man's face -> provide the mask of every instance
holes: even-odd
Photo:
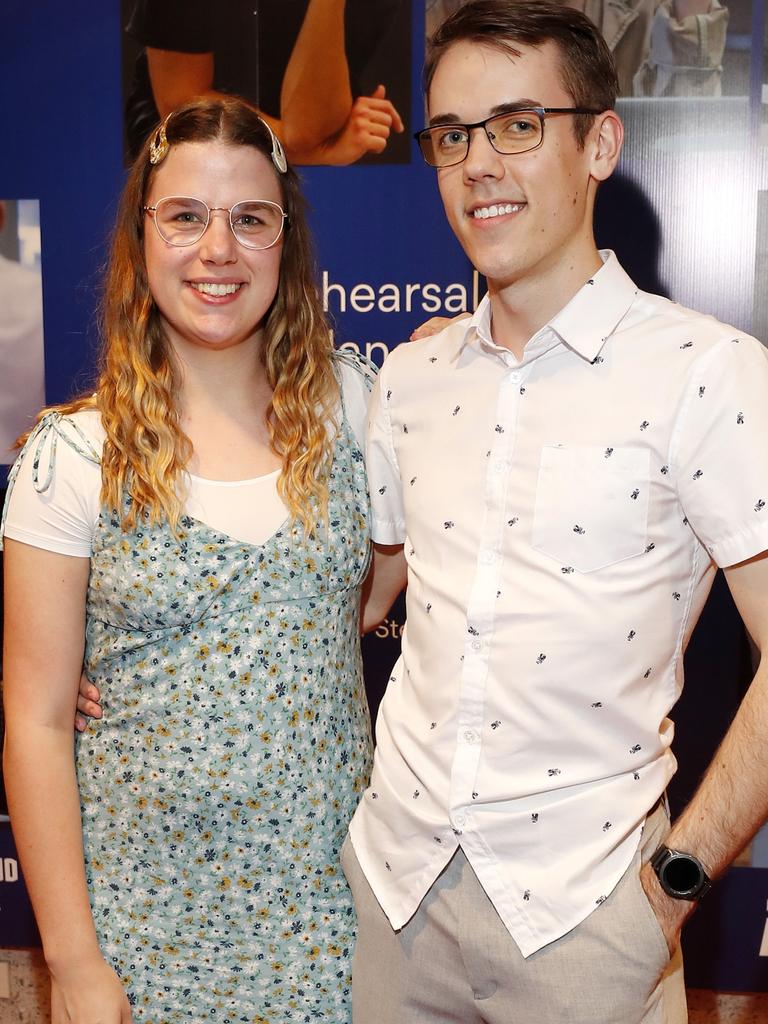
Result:
[[[555,115],[546,118],[543,142],[538,149],[522,154],[502,155],[494,150],[483,130],[473,130],[468,156],[463,163],[437,170],[438,182],[449,223],[474,266],[499,288],[525,280],[555,285],[564,260],[571,269],[594,256],[592,225],[591,147],[589,138],[584,150],[577,146],[572,115]],[[531,106],[570,107],[575,103],[560,81],[558,49],[550,42],[539,48],[520,46],[520,58],[486,45],[463,41],[451,46],[439,61],[428,95],[430,122],[472,123],[486,118],[508,104],[525,103]]]

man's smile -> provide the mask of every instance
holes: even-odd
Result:
[[[520,212],[526,204],[524,203],[497,203],[486,206],[475,207],[470,214],[476,219],[487,219]]]

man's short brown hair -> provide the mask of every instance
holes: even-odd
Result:
[[[438,64],[444,54],[453,44],[463,41],[478,43],[501,50],[515,57],[521,55],[516,45],[541,46],[550,41],[558,47],[561,59],[561,81],[576,106],[605,110],[614,108],[618,87],[617,73],[612,55],[599,30],[585,15],[563,3],[546,0],[472,0],[458,9],[441,24],[428,42],[423,77],[425,92],[427,96]],[[583,145],[594,119],[592,115],[576,115],[574,119],[574,130],[579,146]]]

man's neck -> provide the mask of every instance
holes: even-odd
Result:
[[[514,281],[499,282],[489,280],[488,287],[492,315],[491,328],[493,342],[508,349],[520,361],[523,357],[525,346],[534,335],[570,302],[573,297],[600,268],[603,264],[595,247],[576,260],[563,258],[552,273],[525,277]]]

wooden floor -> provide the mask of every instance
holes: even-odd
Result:
[[[689,1010],[689,1024],[768,1024],[768,993],[756,994],[736,994],[718,993],[702,990],[689,990],[688,996]]]

